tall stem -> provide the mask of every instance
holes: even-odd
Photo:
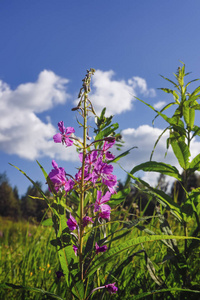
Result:
[[[83,255],[82,251],[83,249],[83,236],[84,230],[83,225],[84,207],[84,180],[85,166],[86,150],[86,146],[87,128],[87,94],[85,91],[84,96],[83,106],[84,114],[83,135],[83,150],[82,167],[81,186],[81,190],[80,209],[80,245],[79,252],[80,250],[79,257],[80,266],[81,276],[82,281],[83,279],[83,263],[82,259]]]
[[[88,94],[90,90],[91,75],[93,75],[95,71],[94,69],[89,69],[91,70],[87,70],[87,74],[83,80],[83,84],[78,97],[80,100],[78,105],[74,110],[80,109],[81,110],[81,114],[83,118],[83,132],[82,157],[82,166],[81,170],[82,172],[81,176],[80,191],[80,211],[79,242],[79,264],[81,276],[81,280],[85,279],[84,278],[83,269],[83,241],[84,229],[83,225],[84,211],[84,207],[85,187],[84,176],[85,172],[85,168],[86,150],[87,146],[86,142],[87,138],[87,123],[88,111],[92,111],[93,113],[92,105],[88,98]],[[87,104],[90,103],[89,105]]]

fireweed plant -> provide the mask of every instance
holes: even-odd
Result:
[[[107,204],[113,194],[117,193],[117,177],[112,174],[113,170],[113,166],[109,162],[116,158],[110,151],[116,141],[114,130],[117,126],[116,124],[107,129],[104,133],[100,132],[96,136],[95,140],[92,142],[89,133],[88,119],[90,114],[96,115],[92,104],[89,98],[91,76],[96,71],[90,69],[83,80],[83,84],[78,97],[79,101],[78,105],[71,110],[78,111],[82,118],[83,122],[78,120],[78,124],[83,128],[83,139],[81,140],[75,137],[75,130],[71,127],[65,127],[64,122],[60,121],[58,125],[59,132],[53,136],[54,143],[59,143],[66,147],[76,146],[81,165],[74,177],[67,173],[63,167],[59,167],[53,159],[52,164],[53,168],[47,178],[49,189],[54,196],[55,201],[52,206],[56,212],[53,216],[53,221],[57,236],[56,245],[60,249],[58,250],[63,274],[67,283],[72,290],[72,294],[80,299],[88,299],[96,290],[105,289],[111,294],[116,293],[118,289],[115,282],[105,284],[87,292],[88,281],[87,274],[96,256],[101,255],[109,249],[100,238],[100,234],[95,235],[97,241],[89,239],[85,246],[84,240],[88,230],[97,227],[100,233],[101,225],[106,224],[106,221],[110,221],[111,207]],[[78,211],[73,210],[73,201],[66,207],[64,204],[66,196],[71,194],[78,202]],[[64,206],[66,208],[67,218],[59,210],[63,210]],[[59,233],[59,227],[61,227],[61,233]]]

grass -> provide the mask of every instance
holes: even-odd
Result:
[[[1,228],[1,235],[0,239],[1,245],[0,249],[1,257],[1,263],[0,282],[7,282],[18,285],[37,287],[48,291],[57,292],[56,290],[62,286],[62,282],[56,285],[56,274],[55,272],[59,270],[59,264],[55,248],[49,243],[54,236],[54,232],[52,228],[39,226],[30,224],[28,222],[22,221],[15,223],[10,220],[1,218],[0,220]],[[32,297],[30,292],[25,292],[20,290],[16,291],[11,289],[8,290],[0,289],[0,299],[41,299],[41,295],[34,294],[33,298]]]
[[[1,270],[0,277],[0,283],[9,283],[37,288],[56,294],[65,299],[70,299],[63,277],[58,281],[56,271],[60,270],[59,262],[55,248],[51,245],[50,241],[55,238],[54,232],[53,228],[35,225],[22,221],[16,223],[6,219],[0,218],[1,230],[0,237]],[[104,290],[97,291],[91,299],[137,299],[135,297],[145,292],[166,288],[181,288],[181,278],[172,262],[168,260],[170,254],[165,245],[161,242],[154,242],[136,246],[129,250],[123,252],[120,256],[116,257],[115,266],[115,270],[112,263],[107,264],[94,274],[93,279],[95,286],[99,286],[98,283],[105,282],[108,278],[110,283],[115,282],[119,289],[117,294],[112,296],[107,293],[102,294]],[[33,299],[39,300],[52,298],[33,291],[27,291],[20,289],[2,289],[0,291],[0,299],[18,299],[22,300]],[[200,280],[200,273],[199,269],[200,257],[200,251],[197,247],[192,256],[187,262],[188,266],[191,270],[190,275],[193,279],[193,285],[197,285]],[[180,293],[176,292],[167,292],[148,296],[148,299],[186,299]],[[156,217],[147,225],[149,229],[159,234],[159,223]],[[133,227],[131,234],[124,237],[124,240],[147,234]],[[174,234],[178,235],[182,235],[182,228],[175,223],[172,223],[175,230]],[[197,296],[190,293],[190,299],[198,299],[199,293]],[[116,224],[112,224],[109,230],[116,230]],[[181,248],[184,242],[179,241],[179,247]],[[114,241],[111,246],[116,246]]]

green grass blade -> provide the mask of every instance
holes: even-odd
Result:
[[[20,289],[28,291],[32,291],[33,292],[43,294],[41,295],[49,297],[49,299],[53,298],[55,299],[64,300],[64,299],[57,295],[52,293],[50,293],[42,289],[26,286],[20,285],[16,285],[9,283],[3,283],[5,284],[0,284],[0,288],[5,289],[14,289],[18,290]]]
[[[94,261],[92,266],[87,274],[87,277],[92,275],[97,269],[111,261],[111,260],[116,259],[116,256],[122,253],[122,252],[132,248],[133,247],[142,243],[150,242],[173,239],[185,240],[188,239],[195,239],[200,241],[200,238],[188,237],[183,236],[163,235],[154,235],[150,236],[146,236],[138,237],[122,243],[118,246],[111,249],[103,254]]]
[[[136,296],[134,296],[128,299],[132,300],[136,300],[144,298],[146,299],[146,297],[156,294],[162,293],[177,292],[184,292],[195,293],[200,294],[200,291],[188,289],[176,288],[171,288],[167,289],[164,289],[156,290],[148,292],[143,293]],[[163,297],[162,299],[164,299]]]

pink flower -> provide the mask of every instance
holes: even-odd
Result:
[[[101,180],[101,182],[107,186],[109,190],[112,194],[115,193],[114,187],[115,188],[117,184],[117,178],[115,175],[111,174],[113,171],[113,166],[103,162],[102,159],[102,157],[99,157],[94,167],[92,174],[92,180],[93,184],[95,184],[97,180]]]
[[[114,139],[106,140],[105,140],[102,151],[103,151],[103,154],[105,154],[105,158],[108,160],[112,160],[116,157],[109,151],[107,150],[112,147],[115,143],[115,139],[113,138]]]
[[[87,226],[89,222],[95,223],[92,221],[92,218],[88,216],[85,216],[83,219],[83,227]]]
[[[110,200],[111,194],[110,192],[106,192],[106,194],[105,195],[101,197],[102,193],[101,191],[97,191],[97,199],[94,205],[94,212],[102,211],[99,214],[99,216],[100,218],[110,220],[110,217],[111,209],[109,205],[105,204],[104,203]]]
[[[94,205],[94,212],[96,212],[100,210],[110,210],[110,206],[103,203],[109,202],[108,201],[110,200],[111,194],[110,192],[105,192],[107,193],[103,196],[102,197],[102,193],[101,191],[97,191],[97,197],[96,201]]]
[[[69,228],[69,229],[73,231],[74,230],[77,228],[77,223],[73,216],[70,214],[70,218],[68,219],[67,224]]]
[[[73,127],[69,127],[65,128],[64,126],[64,122],[62,121],[58,123],[58,127],[61,133],[58,133],[55,135],[53,137],[55,143],[59,143],[66,144],[66,146],[72,146],[73,142],[70,138],[70,137],[75,131]]]
[[[77,255],[78,247],[74,245],[73,244],[73,249],[75,253],[76,257]]]
[[[97,242],[95,245],[96,250],[96,254],[97,254],[101,252],[105,252],[107,250],[107,246],[106,245],[99,247],[101,246],[98,246]]]
[[[115,286],[115,282],[111,284],[109,284],[102,286],[96,288],[91,291],[90,295],[94,293],[95,291],[100,289],[104,289],[106,288],[109,293],[112,294],[116,293],[118,290],[119,289]]]
[[[111,295],[112,294],[113,294],[117,292],[118,290],[118,289],[115,285],[115,281],[114,283],[106,285],[105,286],[105,287]]]
[[[64,168],[58,167],[57,163],[53,160],[52,163],[52,165],[54,169],[52,169],[48,176],[49,176],[50,179],[56,192],[61,191],[64,189],[66,192],[66,193],[72,189],[74,185],[74,183],[72,179],[67,180],[66,175]],[[49,186],[49,190],[51,191],[51,189]]]
[[[109,221],[110,220],[110,216],[111,212],[108,208],[107,210],[103,210],[99,213],[99,217],[103,219],[107,219]]]

